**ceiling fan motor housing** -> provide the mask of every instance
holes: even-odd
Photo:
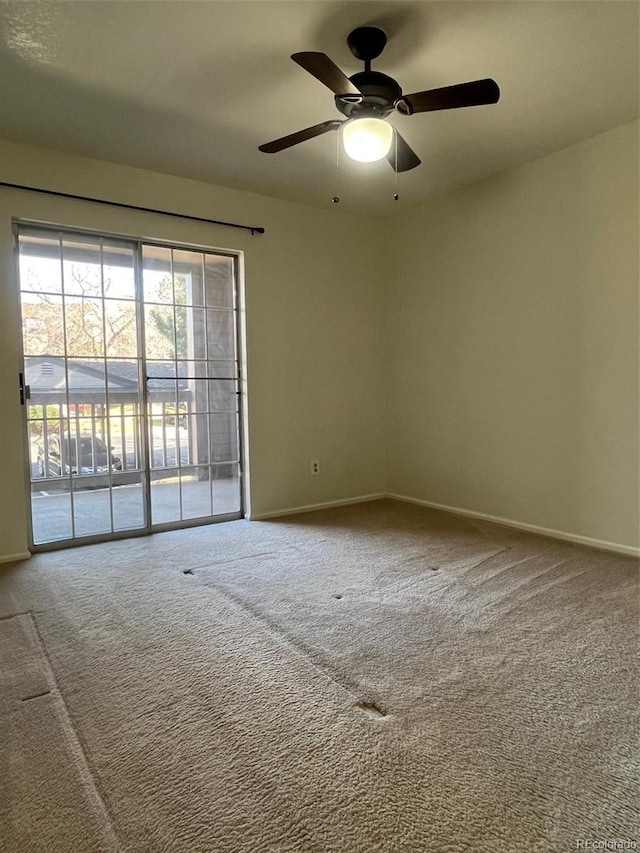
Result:
[[[394,79],[380,72],[372,71],[363,71],[352,75],[349,79],[361,92],[363,96],[351,95],[336,95],[335,100],[337,108],[341,113],[349,118],[377,117],[382,119],[393,111],[396,103],[402,96],[402,89]]]

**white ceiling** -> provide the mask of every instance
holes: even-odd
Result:
[[[257,152],[259,144],[338,115],[332,93],[288,58],[293,51],[325,51],[349,76],[363,68],[346,47],[346,35],[358,25],[380,25],[389,35],[387,47],[373,67],[397,78],[406,93],[492,76],[503,93],[497,105],[392,118],[422,160],[422,166],[398,177],[402,202],[414,203],[441,189],[495,173],[634,119],[638,114],[639,40],[637,3],[611,0],[472,2],[334,2],[262,1],[68,2],[0,2],[0,136],[11,139],[275,196],[329,207],[336,187],[336,133],[330,133],[273,156]],[[393,210],[394,174],[387,163],[356,164],[342,157],[339,184],[342,207],[385,214]]]

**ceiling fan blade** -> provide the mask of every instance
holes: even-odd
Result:
[[[399,111],[408,114],[497,103],[500,97],[500,89],[493,79],[484,79],[402,96],[398,104]]]
[[[394,170],[398,172],[402,172],[410,170],[420,165],[421,161],[413,150],[394,127],[394,143],[387,155],[387,159]]]
[[[281,138],[259,146],[260,151],[266,153],[276,153],[283,150],[323,134],[329,131],[337,129],[343,122],[340,120],[329,120],[316,125],[296,132]]]
[[[361,96],[361,92],[333,62],[326,54],[319,52],[299,52],[290,56],[294,61],[330,89],[337,95],[348,95]]]

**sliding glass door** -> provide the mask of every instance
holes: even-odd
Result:
[[[223,254],[24,226],[18,228],[19,277],[23,320],[24,369],[22,379],[29,461],[32,543],[34,547],[105,538],[240,516],[242,511],[236,258]]]

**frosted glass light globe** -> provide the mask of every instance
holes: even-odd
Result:
[[[344,149],[348,156],[354,160],[361,162],[372,162],[380,160],[388,154],[391,148],[393,137],[393,127],[384,120],[375,118],[360,118],[345,123],[342,133]]]

